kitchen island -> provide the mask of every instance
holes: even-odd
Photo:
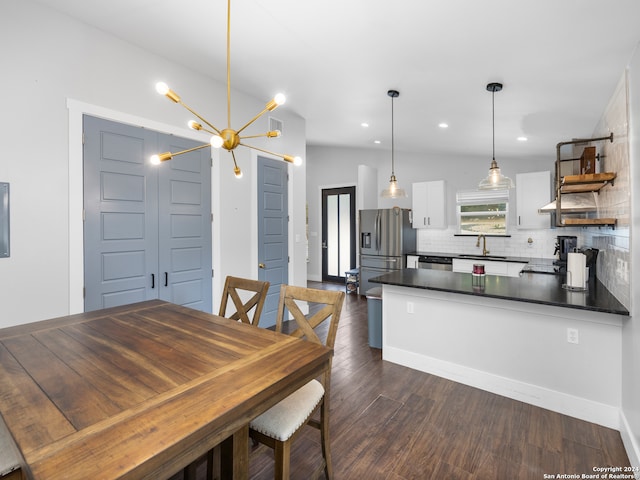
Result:
[[[486,276],[484,289],[473,287],[471,273],[419,269],[406,269],[377,277],[371,281],[383,284],[383,359],[565,414],[620,430],[621,378],[621,330],[624,322],[629,321],[629,311],[597,280],[590,282],[588,291],[569,291],[562,287],[564,276],[524,272],[520,277]]]

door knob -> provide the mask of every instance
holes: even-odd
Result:
[[[258,267],[262,269],[266,268],[266,265],[263,263],[259,263]]]

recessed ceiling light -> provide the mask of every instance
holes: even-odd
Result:
[[[379,140],[375,140],[374,142],[375,144],[379,144],[382,142]]]
[[[361,123],[361,125],[364,129],[365,128],[369,127],[369,124],[365,122]]]
[[[443,129],[445,129],[449,127],[450,126],[446,123],[442,122],[443,123],[439,123],[438,126]]]
[[[521,136],[517,137],[517,140],[521,142],[525,142],[529,139],[528,138],[524,136]]]

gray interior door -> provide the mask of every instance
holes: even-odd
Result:
[[[260,327],[274,326],[280,291],[280,285],[288,283],[288,184],[287,163],[262,157],[258,157],[258,260],[259,264],[258,279],[269,281],[271,285],[264,306],[260,321]]]
[[[210,161],[205,153],[187,154],[159,166],[150,165],[147,160],[152,153],[174,149],[180,150],[197,145],[193,142],[148,130],[92,117],[84,116],[84,204],[85,211],[84,236],[85,311],[159,298],[211,312],[211,294]]]

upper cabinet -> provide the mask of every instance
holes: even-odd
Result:
[[[443,229],[447,228],[446,208],[446,184],[444,180],[421,182],[412,184],[412,206],[413,228],[438,229]]]
[[[516,174],[516,206],[517,216],[516,221],[518,229],[545,229],[550,227],[550,223],[549,216],[538,212],[540,206],[549,202],[551,194],[551,174],[548,170],[539,172]]]

